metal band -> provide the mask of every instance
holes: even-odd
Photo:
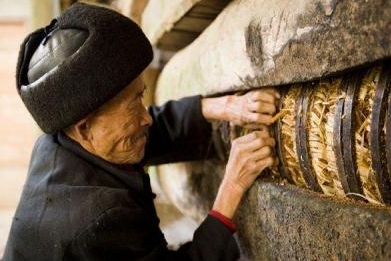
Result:
[[[336,103],[334,119],[333,134],[333,148],[335,153],[337,169],[338,169],[338,175],[345,193],[351,192],[346,173],[345,168],[345,164],[343,158],[342,130],[342,123],[344,103],[346,98],[347,85],[343,79],[338,90],[338,99]]]
[[[348,185],[349,191],[350,192],[362,194],[363,193],[363,189],[361,181],[357,171],[356,156],[355,143],[355,105],[357,98],[357,94],[359,93],[361,84],[364,74],[363,72],[358,72],[356,73],[347,75],[343,80],[343,82],[346,86],[346,97],[344,101],[343,110],[343,115],[341,119],[342,123],[342,149],[343,153],[342,158],[344,162],[346,180]]]
[[[370,140],[373,170],[375,171],[377,183],[383,202],[387,204],[391,204],[391,185],[389,173],[387,173],[387,165],[385,140],[390,144],[390,133],[388,128],[387,131],[387,138],[385,137],[383,129],[384,125],[387,106],[387,102],[389,102],[389,87],[391,79],[391,65],[390,63],[385,66],[382,69],[377,86],[373,104],[370,136]],[[390,103],[387,114],[390,115]],[[388,165],[390,165],[390,160],[388,160]],[[389,145],[388,143],[387,150],[389,150]],[[388,119],[388,126],[390,121]]]
[[[385,132],[386,134],[385,139],[386,147],[385,152],[386,150],[387,166],[388,173],[390,176],[391,179],[391,92],[390,90],[388,97],[388,105],[386,117],[386,128]]]
[[[307,124],[309,101],[310,97],[312,93],[312,88],[309,88],[309,85],[303,85],[299,97],[298,102],[296,106],[296,124],[295,128],[296,142],[296,152],[298,156],[299,160],[300,166],[302,170],[304,178],[308,186],[315,191],[322,192],[322,190],[318,183],[311,164],[310,159],[308,148],[308,143]]]

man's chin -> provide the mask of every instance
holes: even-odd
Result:
[[[129,154],[122,153],[123,155],[116,157],[114,157],[102,158],[106,161],[113,164],[118,165],[129,165],[136,164],[140,163],[143,160],[144,156],[145,150],[144,148],[136,155],[131,155],[133,156],[129,157],[130,152]]]
[[[143,160],[145,152],[145,145],[144,147],[137,155],[133,155],[133,157],[132,158],[128,158],[125,162],[124,164],[137,164],[141,162]]]

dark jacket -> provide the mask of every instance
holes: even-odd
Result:
[[[55,135],[43,135],[37,141],[31,159],[28,176],[19,205],[14,218],[3,261],[20,260],[167,260],[236,260],[239,256],[237,245],[230,231],[219,221],[212,216],[208,216],[196,231],[192,242],[184,245],[176,252],[168,251],[164,236],[159,228],[159,219],[156,214],[149,178],[144,172],[141,164],[133,165],[126,171],[90,154],[62,133]],[[153,125],[150,129],[150,138],[147,145],[144,163],[161,163],[205,158],[210,142],[211,127],[201,115],[199,97],[191,97],[175,102],[170,102],[162,107],[153,107],[149,109],[154,121]]]

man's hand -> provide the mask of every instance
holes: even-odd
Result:
[[[277,161],[273,154],[273,148],[275,145],[275,141],[269,134],[267,129],[259,131],[256,131],[238,138],[233,141],[229,158],[226,168],[225,174],[213,207],[213,209],[229,218],[233,217],[242,197],[265,168],[273,166]]]
[[[259,128],[259,125],[268,125],[272,123],[273,114],[276,112],[276,108],[278,101],[280,97],[278,92],[273,89],[270,88],[266,89],[253,90],[241,96],[235,95],[230,96],[227,102],[225,109],[225,113],[227,116],[229,121],[236,125],[242,126],[246,128]]]
[[[213,98],[204,98],[201,100],[202,104],[202,111],[205,118],[209,120],[223,120],[231,122],[236,125],[242,126],[246,128],[254,129],[258,129],[260,125],[269,125],[272,123],[273,115],[276,111],[276,107],[280,96],[276,90],[272,88],[262,88],[264,89],[253,90],[243,95],[229,95]]]
[[[214,210],[229,218],[233,217],[242,197],[265,168],[275,165],[277,161],[273,154],[273,148],[275,145],[275,141],[270,135],[266,126],[271,124],[275,113],[278,101],[280,97],[279,93],[273,88],[264,88],[250,91],[243,95],[229,95],[212,98],[201,98],[201,104],[203,116],[208,120],[217,120],[228,121],[236,125],[255,130],[255,131],[234,140],[232,143],[230,154],[226,168],[225,175],[221,184],[215,201],[213,207]]]

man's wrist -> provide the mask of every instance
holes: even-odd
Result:
[[[201,101],[202,113],[205,119],[209,121],[218,120],[228,120],[226,111],[229,98],[228,96],[220,96],[222,97],[206,98],[201,98]]]
[[[243,193],[236,189],[232,185],[232,184],[224,180],[221,184],[214,203],[212,209],[217,211],[227,217],[231,219],[235,216],[234,215],[243,195]]]
[[[209,215],[213,216],[214,217],[220,221],[222,223],[229,229],[231,233],[235,233],[237,229],[237,227],[235,223],[229,218],[217,211],[212,209],[212,210],[209,211]]]

